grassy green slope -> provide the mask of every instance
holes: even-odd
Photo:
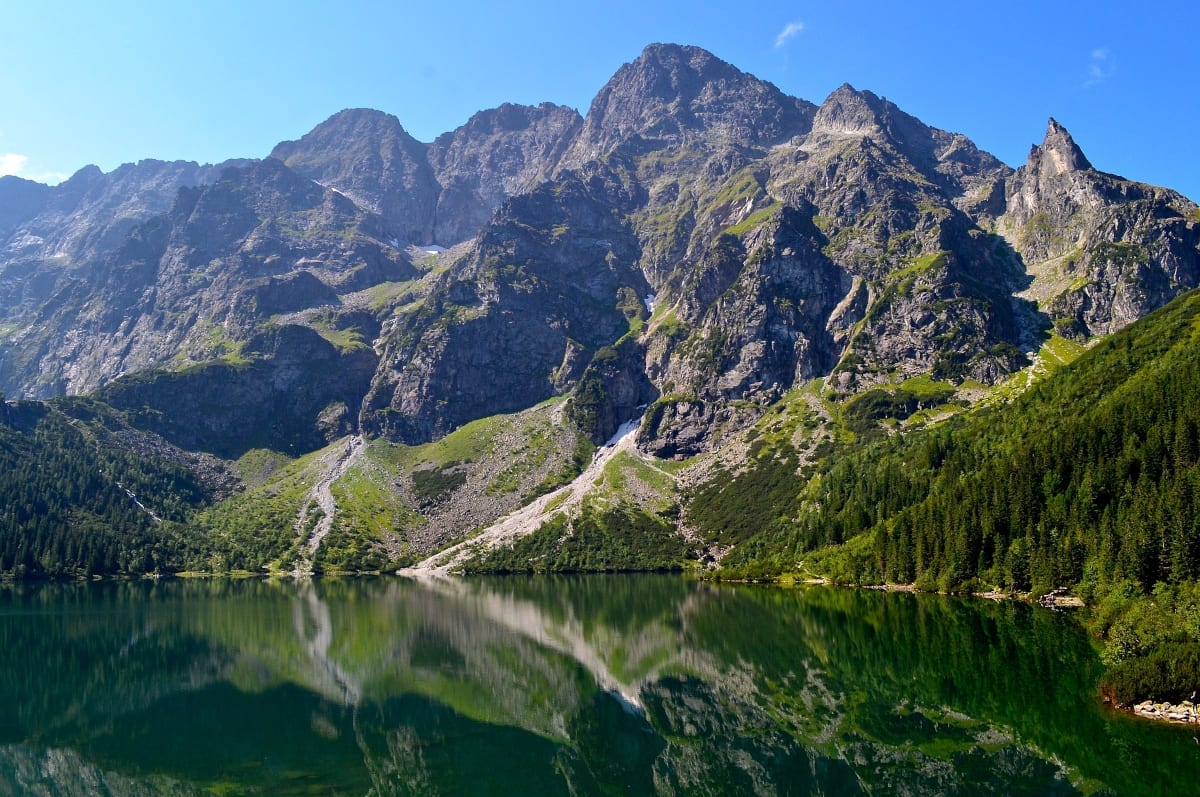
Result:
[[[443,438],[425,445],[408,446],[374,438],[329,486],[336,508],[329,533],[313,556],[313,567],[320,572],[392,570],[411,563],[574,477],[591,452],[577,432],[555,421],[562,400],[554,399],[519,413],[493,416],[468,423]],[[212,543],[214,553],[203,568],[210,571],[275,569],[287,571],[298,561],[305,539],[322,516],[310,492],[348,443],[345,439],[295,460],[274,452],[250,451],[236,465],[249,489],[195,516],[194,523]],[[308,514],[303,535],[296,532],[296,519],[307,505]]]
[[[510,544],[479,554],[464,568],[468,573],[572,572],[678,570],[689,566],[689,546],[676,526],[678,511],[675,474],[681,467],[680,463],[655,461],[627,452],[620,452],[608,462],[600,476],[594,481],[580,505],[545,522],[533,532]]]

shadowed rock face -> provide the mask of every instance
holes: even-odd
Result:
[[[649,289],[637,268],[638,248],[632,233],[613,210],[603,183],[568,178],[542,187],[507,203],[480,235],[473,250],[439,280],[422,306],[398,316],[385,332],[381,366],[364,406],[364,428],[408,443],[439,436],[471,419],[530,406],[553,395],[555,373],[575,370],[600,349],[629,331],[631,318],[644,313],[639,300]],[[536,228],[527,223],[534,217],[544,222]]]
[[[134,423],[185,449],[204,451],[234,460],[252,448],[270,448],[290,453],[311,451],[353,431],[353,419],[345,408],[356,405],[368,386],[379,359],[368,349],[340,351],[306,326],[285,325],[259,335],[247,343],[247,362],[212,362],[184,371],[147,370],[113,381],[97,392],[98,397],[116,408],[127,411]]]
[[[156,375],[113,392],[150,409],[193,396],[220,396],[221,379],[234,380],[238,408],[262,401],[280,415],[280,441],[307,448],[338,430],[378,434],[409,442],[427,441],[477,417],[524,408],[555,394],[572,395],[569,416],[600,441],[640,405],[659,401],[644,446],[680,456],[710,447],[714,424],[736,430],[794,386],[820,376],[842,396],[924,374],[953,383],[1001,381],[1050,330],[1081,339],[1113,331],[1200,282],[1200,219],[1195,205],[1178,194],[1096,171],[1063,127],[1051,119],[1045,140],[1015,172],[959,135],[932,128],[879,96],[843,84],[819,106],[795,98],[697,48],[656,43],[620,69],[598,93],[585,118],[561,105],[501,105],[426,144],[414,140],[395,117],[373,110],[342,110],[296,141],[282,142],[265,161],[226,168],[146,161],[105,174],[91,166],[57,188],[0,178],[0,390],[25,397],[83,392],[150,368]],[[184,418],[228,442],[216,399]],[[455,247],[442,255],[416,252],[434,244]]]

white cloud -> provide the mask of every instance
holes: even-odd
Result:
[[[1100,47],[1093,49],[1090,54],[1090,58],[1087,69],[1087,78],[1085,82],[1085,87],[1091,87],[1104,82],[1114,74],[1115,66],[1111,61],[1109,49]]]
[[[775,41],[775,48],[781,47],[789,40],[804,30],[804,24],[798,21],[787,24],[783,30],[778,35]]]
[[[27,172],[28,156],[16,153],[2,153],[0,157],[0,177],[7,176],[17,176],[30,180],[50,185],[55,185],[67,179],[70,175],[60,172],[45,172],[33,174]]]
[[[28,156],[14,153],[5,153],[0,155],[0,176],[15,175],[19,175],[23,169],[25,164],[28,160]]]
[[[61,172],[45,172],[45,173],[30,175],[23,175],[28,179],[33,181],[50,185],[56,185],[68,179],[71,175]]]

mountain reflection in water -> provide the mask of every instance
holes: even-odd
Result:
[[[1021,604],[836,589],[715,586],[669,576],[588,576],[455,580],[175,581],[1,586],[0,591],[0,699],[0,794],[324,793],[365,794],[962,794],[1187,793],[1200,778],[1200,751],[1187,728],[1159,726],[1104,710],[1093,695],[1100,664],[1082,629],[1071,618]]]

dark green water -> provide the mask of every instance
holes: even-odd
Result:
[[[1099,663],[1081,628],[1069,618],[1020,604],[821,588],[714,587],[663,575],[416,582],[398,579],[321,581],[312,584],[197,581],[0,586],[0,795],[15,794],[852,794],[1200,794],[1200,730],[1162,726],[1105,711],[1092,696]]]

